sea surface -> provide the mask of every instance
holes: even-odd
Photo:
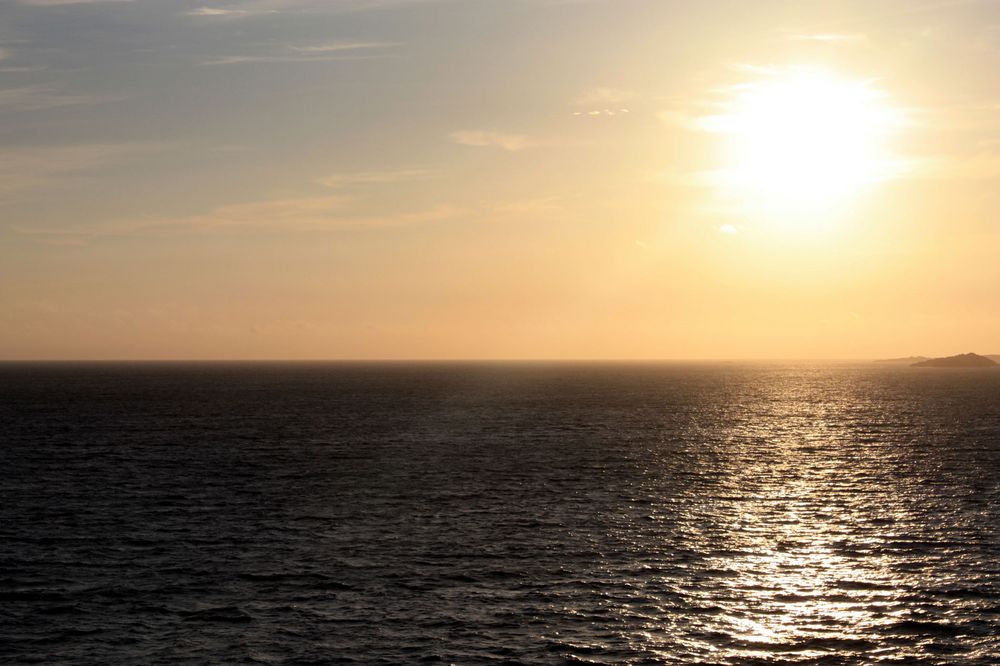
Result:
[[[0,662],[53,664],[448,664],[857,664],[1000,664],[1000,371],[921,369],[856,365],[735,364],[5,364],[0,373]]]

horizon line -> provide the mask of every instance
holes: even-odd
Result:
[[[330,364],[385,363],[588,363],[683,363],[758,362],[863,362],[905,360],[912,358],[940,358],[936,356],[913,355],[893,357],[660,357],[589,357],[403,357],[317,358],[100,358],[0,358],[0,364],[59,363],[260,363],[326,363]],[[1000,354],[981,354],[985,356],[1000,356]]]

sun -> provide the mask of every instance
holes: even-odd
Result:
[[[886,95],[870,81],[846,79],[826,70],[808,67],[798,67],[766,72],[761,79],[730,88],[721,114],[704,119],[704,128],[722,136],[722,165],[713,178],[730,199],[738,200],[743,207],[768,213],[803,214],[815,217],[840,206],[867,187],[891,177],[895,168],[887,140],[900,123],[899,114],[886,104]]]

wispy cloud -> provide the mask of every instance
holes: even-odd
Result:
[[[27,147],[3,150],[0,154],[0,202],[18,193],[50,187],[69,176],[97,169],[145,152],[161,149],[160,144],[128,143],[124,144],[100,144],[64,146]]]
[[[103,103],[120,99],[115,97],[86,94],[75,94],[59,92],[50,86],[40,84],[35,85],[0,89],[0,111],[8,110],[15,111],[33,111],[60,107]]]
[[[204,65],[232,65],[250,63],[300,63],[351,60],[359,60],[385,57],[385,53],[378,53],[373,51],[397,45],[393,43],[381,42],[348,42],[344,41],[318,45],[285,47],[285,53],[222,56],[204,61]]]
[[[118,2],[132,2],[132,0],[18,0],[19,4],[31,6],[56,6],[71,5],[94,4],[98,4]]]
[[[234,9],[230,9],[219,7],[198,7],[185,13],[190,16],[205,17],[237,17],[244,16],[248,14],[247,10]]]
[[[834,43],[858,43],[867,41],[867,35],[860,33],[831,33],[792,34],[788,38],[792,41],[804,41]]]
[[[689,130],[698,129],[700,116],[696,111],[680,108],[674,108],[661,111],[657,114],[658,119],[668,127],[672,129]]]
[[[911,109],[910,114],[915,125],[925,129],[937,131],[964,132],[972,130],[988,131],[994,133],[1000,129],[1000,100],[990,99],[984,99],[975,103],[963,103],[947,105],[927,106]]]
[[[25,65],[21,66],[5,64],[14,57],[14,52],[8,47],[0,46],[0,72],[5,72],[9,73],[38,71],[45,68],[38,65]]]
[[[630,110],[626,105],[631,101],[636,99],[640,96],[634,91],[609,87],[595,87],[584,91],[573,100],[573,105],[579,108],[573,112],[573,116],[592,117],[611,117],[629,114]]]
[[[366,41],[347,41],[343,42],[337,42],[315,45],[291,47],[292,50],[300,53],[315,54],[338,53],[348,51],[389,48],[389,47],[398,46],[398,43]]]
[[[382,184],[393,183],[425,179],[434,176],[433,172],[419,169],[410,170],[378,171],[343,173],[335,173],[320,179],[319,183],[330,188],[339,188],[360,185]]]
[[[603,106],[620,106],[634,100],[639,95],[635,91],[608,87],[595,87],[589,89],[578,95],[574,102],[576,106],[588,107]]]
[[[328,13],[351,12],[425,2],[433,2],[441,0],[243,0],[213,5],[207,5],[185,12],[190,16],[234,19],[255,17],[291,11],[302,12]],[[111,0],[90,0],[94,1],[113,1]]]
[[[153,217],[125,220],[117,220],[80,227],[56,228],[15,227],[14,232],[45,242],[54,241],[76,244],[100,238],[142,236],[165,236],[246,231],[269,232],[326,232],[356,229],[390,228],[427,224],[453,218],[461,213],[461,209],[448,205],[441,205],[418,211],[370,215],[360,214],[352,210],[353,199],[347,196],[333,195],[329,196],[289,198],[222,205],[201,214],[171,217]]]
[[[591,109],[584,111],[574,111],[573,116],[598,117],[612,117],[629,114],[630,110],[626,108],[613,109],[611,108],[607,108],[603,109]]]
[[[1000,152],[992,150],[985,150],[974,154],[966,155],[942,155],[925,157],[912,160],[909,166],[908,175],[914,179],[990,181],[1000,180]]]
[[[449,137],[455,143],[466,146],[475,147],[497,148],[507,151],[514,152],[526,149],[537,145],[534,141],[523,135],[481,130],[464,130],[453,132]]]
[[[367,60],[382,57],[378,55],[332,55],[304,56],[291,56],[271,55],[249,56],[251,55],[224,56],[203,61],[202,65],[214,66],[225,65],[236,65],[252,63],[314,63],[340,61],[348,61]]]
[[[491,212],[501,215],[529,216],[539,216],[550,215],[566,211],[563,198],[556,196],[533,198],[514,200],[496,204],[491,207]]]

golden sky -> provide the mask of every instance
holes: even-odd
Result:
[[[859,358],[1000,351],[1000,3],[989,0],[754,1],[712,0],[6,0],[0,14],[0,359],[572,359]]]

